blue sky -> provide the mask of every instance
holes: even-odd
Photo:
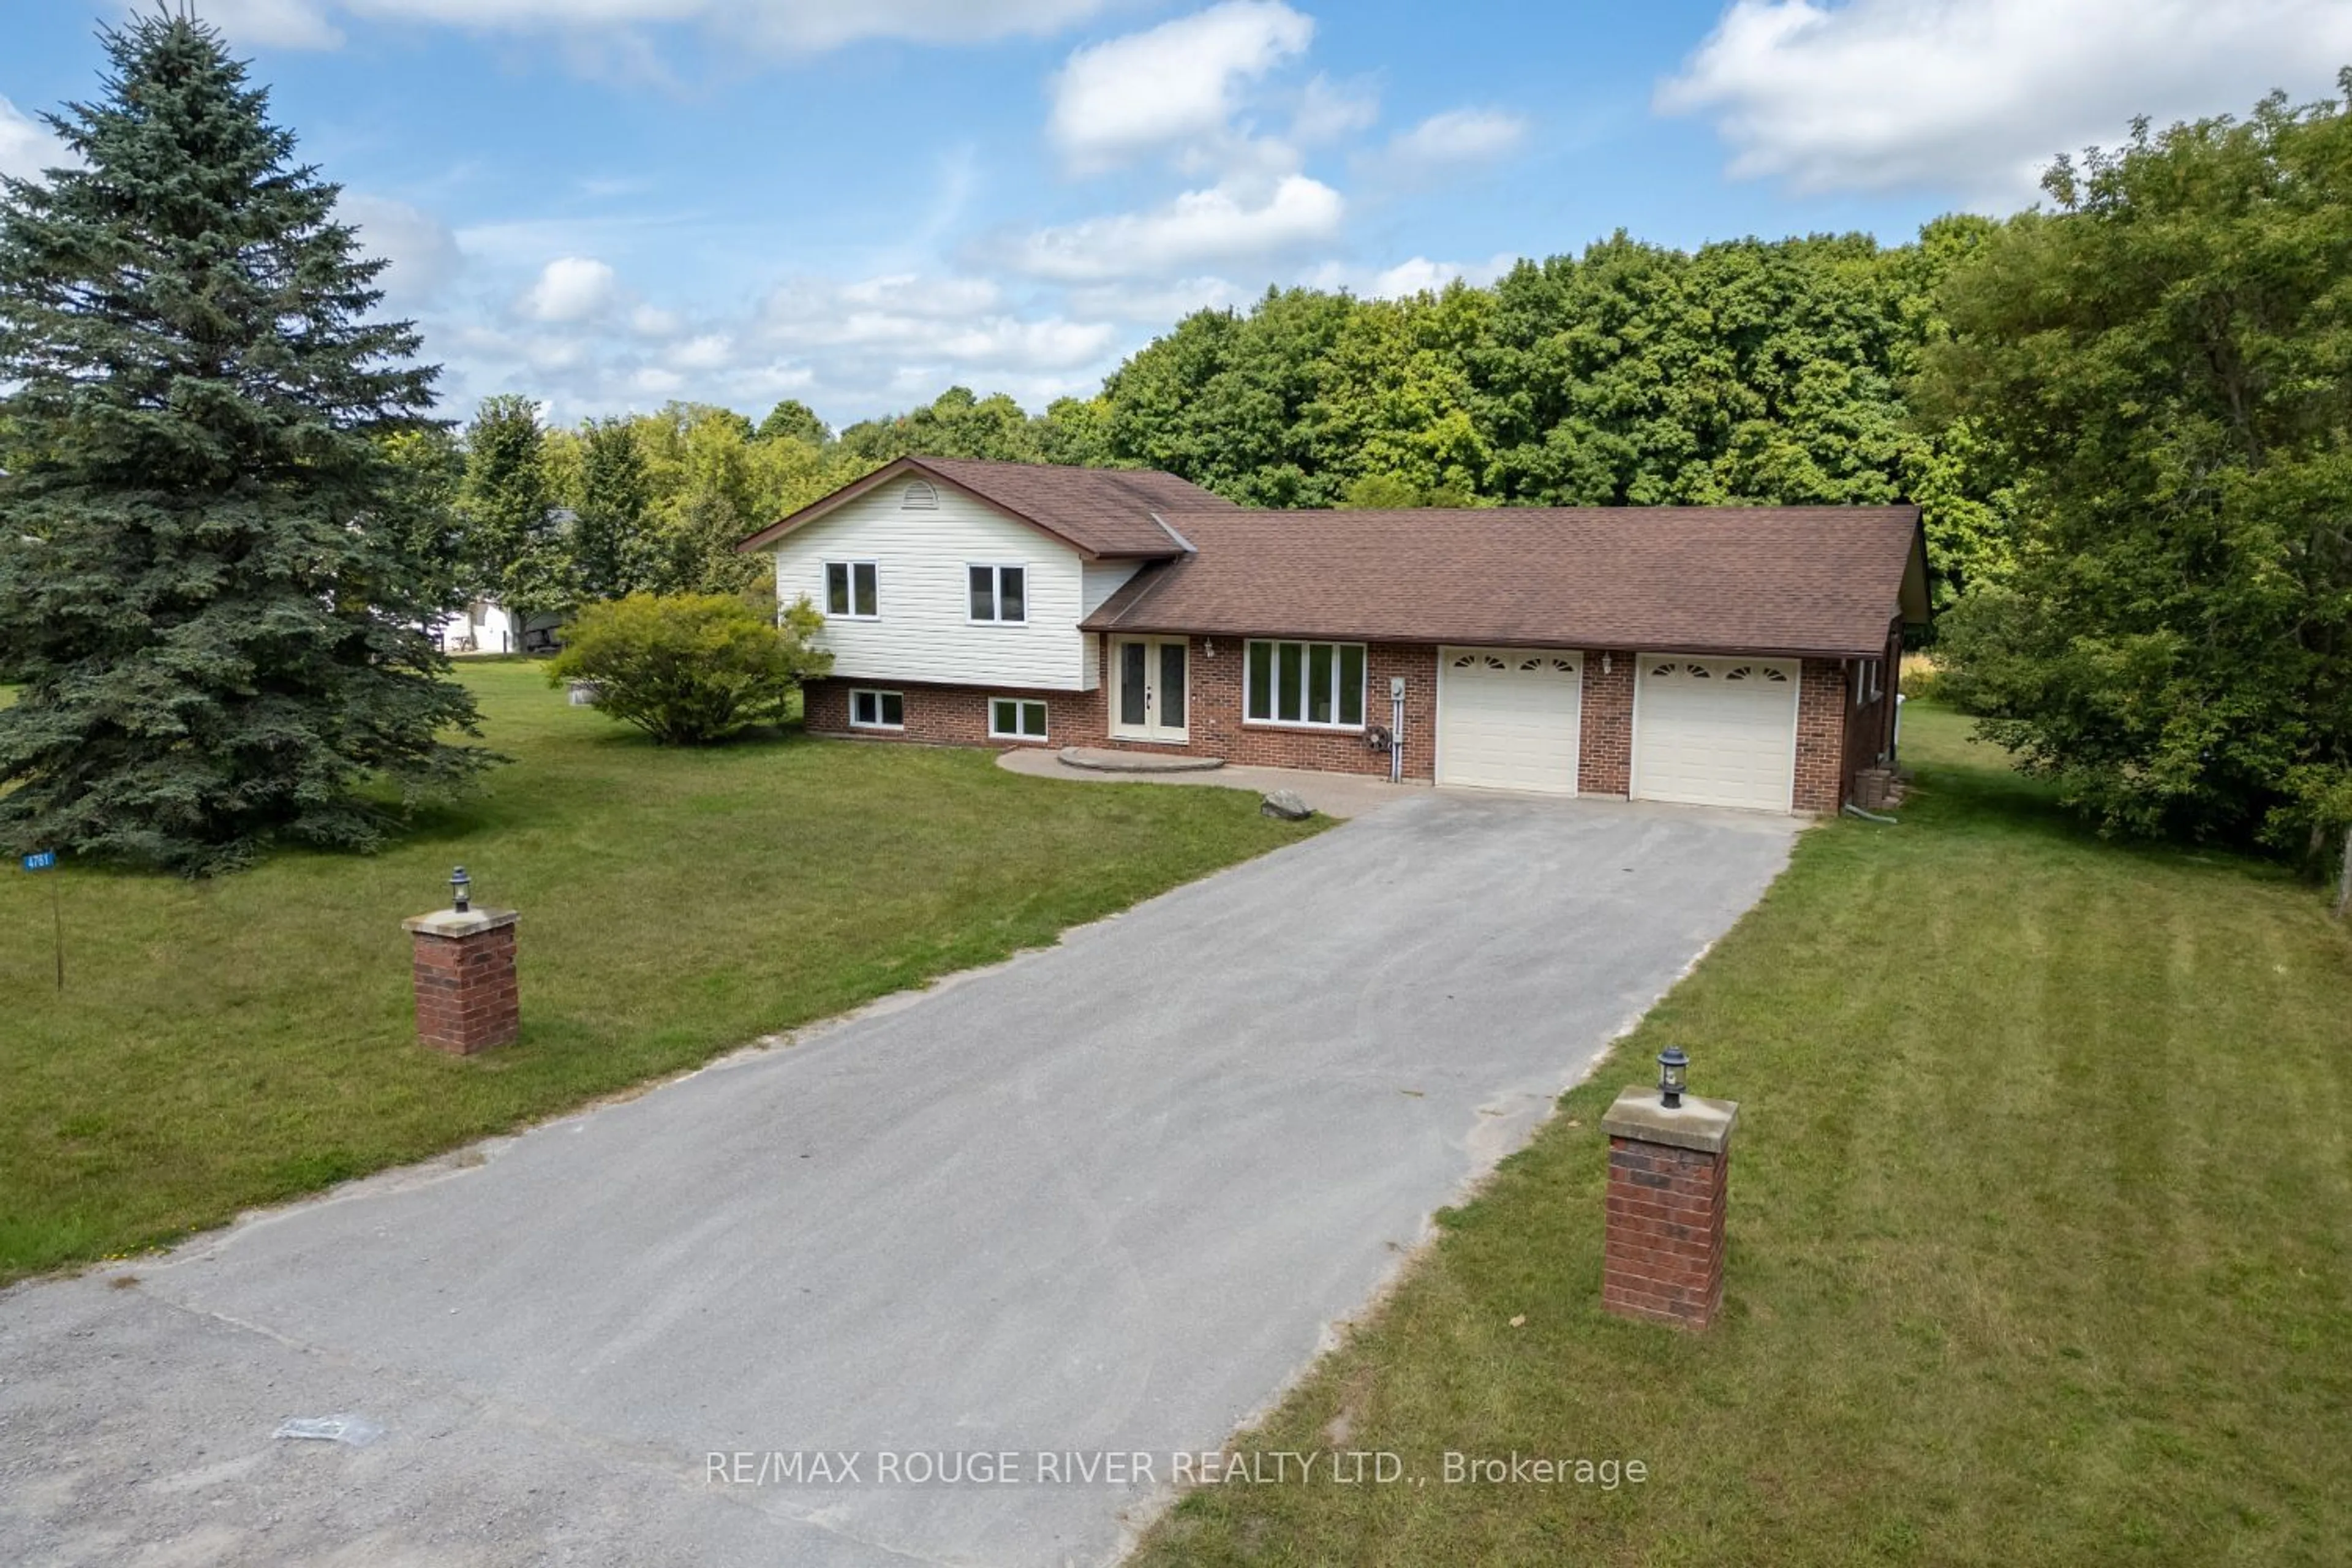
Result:
[[[2009,211],[2033,199],[2032,172],[2057,150],[2119,139],[2135,111],[2169,119],[2242,110],[2271,87],[2315,99],[2352,57],[2352,5],[2341,0],[1657,0],[1641,4],[1246,0],[1207,5],[1134,0],[200,0],[345,199],[367,242],[392,258],[392,305],[423,323],[452,415],[500,390],[534,395],[557,420],[691,397],[757,413],[793,395],[836,424],[924,400],[957,382],[1030,405],[1093,389],[1118,361],[1200,304],[1244,303],[1275,283],[1394,293],[1583,246],[1616,229],[1681,247],[1734,236],[1863,228],[1898,242],[1940,211]],[[96,89],[98,23],[124,14],[120,4],[0,0],[0,171],[28,174],[55,153],[28,116]]]

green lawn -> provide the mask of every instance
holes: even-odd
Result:
[[[2343,1563],[2352,1531],[2352,941],[2312,889],[2231,858],[2117,847],[2080,832],[1948,715],[1913,704],[1905,732],[1920,786],[1893,829],[1843,820],[1804,837],[1789,874],[1478,1198],[1454,1213],[1391,1298],[1240,1448],[1393,1450],[1425,1486],[1228,1485],[1188,1497],[1145,1542],[1142,1565],[1337,1564]],[[1594,1126],[1605,1104],[1670,1040],[1691,1049],[1697,1091],[1737,1099],[1727,1317],[1704,1337],[1615,1321],[1598,1311],[1604,1145]],[[1640,1458],[1652,1474],[1642,1486],[1442,1485],[1444,1450],[1497,1455]]]
[[[782,740],[701,752],[663,751],[548,688],[534,664],[468,663],[490,742],[517,759],[466,805],[429,819],[394,850],[369,858],[286,852],[247,873],[206,883],[69,867],[47,878],[0,870],[0,1279],[154,1244],[266,1203],[531,1121],[944,973],[990,962],[1308,831],[1265,819],[1244,791],[1074,785],[1007,774],[985,752]],[[449,868],[461,861],[475,878],[478,903],[519,906],[524,1035],[520,1046],[466,1062],[414,1045],[404,919],[446,901]],[[52,988],[51,885],[62,894],[68,973],[62,996]]]

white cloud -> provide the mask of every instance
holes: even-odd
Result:
[[[1275,0],[1231,0],[1139,33],[1078,49],[1054,79],[1047,133],[1075,167],[1102,169],[1154,148],[1227,135],[1237,107],[1238,89],[1307,49],[1315,30],[1312,19]]]
[[[463,268],[464,258],[450,228],[433,215],[396,200],[346,191],[338,202],[338,216],[358,229],[358,247],[362,253],[389,259],[391,265],[378,280],[394,304],[415,303],[434,298]]]
[[[2030,197],[2037,173],[2055,153],[2121,140],[2133,115],[2147,114],[2159,122],[2243,110],[2273,87],[2307,98],[2326,92],[2336,68],[2352,57],[2352,6],[2336,0],[1858,0],[1837,5],[1806,0],[1737,0],[1676,77],[1660,84],[1654,102],[1662,112],[1706,114],[1733,150],[1731,174],[1782,179],[1799,191],[1932,189],[1997,205]]]
[[[1519,258],[1515,252],[1500,252],[1482,262],[1437,261],[1417,256],[1373,274],[1356,289],[1367,298],[1397,299],[1426,292],[1439,292],[1457,279],[1475,286],[1486,286],[1509,270]]]
[[[891,276],[839,284],[818,279],[795,279],[773,292],[762,310],[766,344],[798,351],[853,351],[846,358],[878,355],[1035,370],[1062,370],[1099,361],[1112,347],[1114,332],[1105,322],[1074,321],[1058,314],[1027,317],[1002,309],[996,285],[979,279],[926,279],[907,276]]]
[[[642,337],[665,338],[677,334],[682,324],[680,317],[676,312],[641,302],[630,310],[629,328]]]
[[[1378,97],[1369,87],[1339,85],[1318,73],[1304,88],[1290,130],[1293,141],[1308,145],[1334,142],[1369,128],[1378,119]]]
[[[620,36],[645,26],[693,24],[722,39],[779,53],[814,53],[870,38],[930,43],[964,43],[1013,36],[1045,37],[1097,14],[1108,0],[206,0],[205,16],[220,24],[234,44],[331,49],[342,41],[336,16],[378,18],[453,26],[471,31],[551,35],[575,44],[591,35]]]
[[[1386,157],[1396,167],[1416,174],[1429,174],[1497,159],[1513,152],[1524,142],[1528,127],[1524,118],[1498,110],[1465,108],[1436,113],[1391,140]]]
[[[206,0],[202,12],[205,20],[220,28],[235,47],[268,47],[306,49],[331,49],[341,46],[343,36],[329,18],[327,5],[320,0]]]
[[[669,351],[668,363],[682,371],[706,371],[718,369],[732,363],[734,344],[731,336],[722,332],[712,332],[699,335],[676,345]]]
[[[0,96],[0,174],[25,179],[37,179],[45,169],[79,161],[43,124],[16,109],[7,99]]]
[[[1303,174],[1283,176],[1263,198],[1254,203],[1233,188],[1223,186],[1184,193],[1157,210],[1090,219],[1037,231],[1022,242],[1013,257],[1014,266],[1034,276],[1073,282],[1101,281],[1129,277],[1169,275],[1204,264],[1269,255],[1332,237],[1344,218],[1345,204],[1339,191]]]
[[[617,281],[613,268],[600,260],[569,256],[550,262],[517,304],[522,314],[542,322],[578,322],[599,315],[614,300]]]
[[[935,279],[902,272],[840,285],[836,295],[841,301],[856,309],[922,320],[967,318],[996,310],[1001,305],[1002,291],[993,280],[971,277]]]
[[[1164,282],[1090,284],[1071,287],[1066,295],[1071,310],[1086,316],[1124,322],[1141,323],[1158,331],[1199,310],[1228,308],[1242,303],[1248,292],[1230,280],[1212,274]]]

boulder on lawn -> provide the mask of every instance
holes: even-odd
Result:
[[[1266,793],[1262,799],[1262,815],[1286,820],[1302,820],[1313,815],[1313,809],[1294,791],[1284,789]]]
[[[600,695],[600,689],[594,681],[575,679],[569,682],[567,687],[568,701],[570,706],[594,706]]]

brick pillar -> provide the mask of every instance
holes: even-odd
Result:
[[[1708,1326],[1721,1305],[1729,1141],[1738,1109],[1737,1103],[1684,1095],[1679,1108],[1664,1107],[1655,1089],[1626,1089],[1601,1121],[1610,1141],[1602,1305],[1612,1313],[1700,1330]]]
[[[515,1041],[519,1034],[519,1006],[515,966],[517,910],[445,910],[402,922],[413,938],[413,969],[418,1039],[423,1044],[452,1054],[467,1055]]]

